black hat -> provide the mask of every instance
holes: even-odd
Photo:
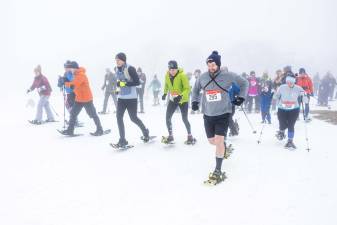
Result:
[[[221,65],[221,57],[218,53],[217,51],[213,51],[211,55],[207,58],[206,63],[210,63],[214,62],[219,68]]]
[[[251,71],[250,74],[251,75],[256,75],[255,71]]]
[[[67,61],[64,66],[66,67],[64,68],[78,69],[79,67],[78,63],[75,61]]]
[[[174,60],[172,60],[168,62],[168,68],[171,69],[178,69],[178,65],[176,61]]]
[[[305,74],[306,72],[304,68],[300,68],[299,70],[299,74]]]
[[[122,62],[126,62],[126,57],[125,53],[121,53],[123,52],[119,53],[118,53],[115,58],[124,61]]]

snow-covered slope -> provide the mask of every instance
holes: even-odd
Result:
[[[176,146],[163,146],[160,142],[160,137],[167,134],[165,124],[165,108],[162,106],[153,108],[147,100],[146,114],[140,116],[149,128],[152,135],[158,135],[157,141],[150,144],[143,144],[139,138],[141,134],[137,127],[130,122],[127,114],[125,114],[127,140],[137,147],[125,152],[116,152],[108,144],[119,140],[115,114],[101,116],[104,127],[112,129],[112,134],[100,137],[91,137],[88,133],[95,128],[83,110],[80,119],[87,126],[75,130],[86,135],[78,138],[66,138],[59,135],[55,130],[62,127],[62,122],[37,126],[29,125],[26,119],[32,119],[36,110],[25,106],[27,99],[19,96],[19,101],[10,100],[7,110],[2,112],[1,125],[0,176],[0,224],[13,225],[102,225],[121,224],[130,225],[137,224],[198,225],[219,224],[242,225],[337,225],[337,183],[335,179],[337,168],[336,134],[337,127],[317,120],[307,124],[311,152],[306,151],[305,128],[303,121],[297,122],[295,137],[296,151],[284,150],[283,145],[274,136],[278,123],[274,115],[272,125],[266,125],[262,137],[262,144],[256,144],[261,129],[260,116],[256,114],[249,115],[258,132],[253,134],[242,112],[237,112],[236,116],[240,124],[240,136],[228,140],[236,147],[233,155],[223,163],[223,168],[227,173],[228,179],[217,187],[207,187],[202,184],[214,167],[214,148],[208,144],[204,132],[202,115],[190,115],[193,134],[199,141],[194,147],[183,145],[186,133],[179,114],[174,115],[173,122]],[[50,101],[61,116],[63,109],[61,96],[56,94]],[[101,106],[101,98],[94,100],[99,111]]]

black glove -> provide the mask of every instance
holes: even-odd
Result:
[[[243,97],[236,96],[232,102],[232,104],[236,105],[237,106],[241,106],[242,104],[245,100]]]
[[[178,96],[174,98],[174,102],[175,104],[179,104],[182,98],[181,94],[180,96],[179,94]]]
[[[27,89],[26,93],[29,94],[27,93],[31,92],[31,89]]]
[[[198,111],[199,109],[199,102],[194,101],[193,103],[192,101],[192,110],[194,111]]]
[[[163,102],[166,98],[167,94],[163,94],[162,97]]]

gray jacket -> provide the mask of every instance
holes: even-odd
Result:
[[[215,116],[222,115],[226,113],[232,113],[232,104],[230,98],[228,94],[225,90],[229,90],[233,82],[235,83],[240,87],[240,91],[239,96],[245,98],[247,94],[248,88],[248,81],[243,78],[235,73],[229,72],[219,71],[216,76],[215,80],[224,90],[217,86],[213,80],[210,84],[211,76],[209,72],[206,72],[201,75],[199,79],[196,80],[193,90],[192,95],[192,102],[200,102],[202,97],[202,112],[207,116]],[[204,90],[201,97],[201,90]],[[209,83],[209,84],[206,88],[205,86]]]
[[[291,110],[300,108],[299,102],[298,99],[299,97],[304,95],[304,91],[303,88],[297,85],[292,86],[294,87],[289,87],[288,84],[282,84],[278,89],[274,97],[276,99],[277,103],[279,109],[287,110]]]

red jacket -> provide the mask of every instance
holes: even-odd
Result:
[[[30,88],[31,92],[32,91],[36,88],[37,89],[40,96],[42,95],[46,96],[50,96],[52,90],[48,80],[46,77],[41,74],[34,78],[34,81]]]
[[[309,95],[313,94],[313,84],[311,78],[306,74],[304,75],[299,75],[297,78],[296,84],[300,86],[304,89],[305,93]]]

